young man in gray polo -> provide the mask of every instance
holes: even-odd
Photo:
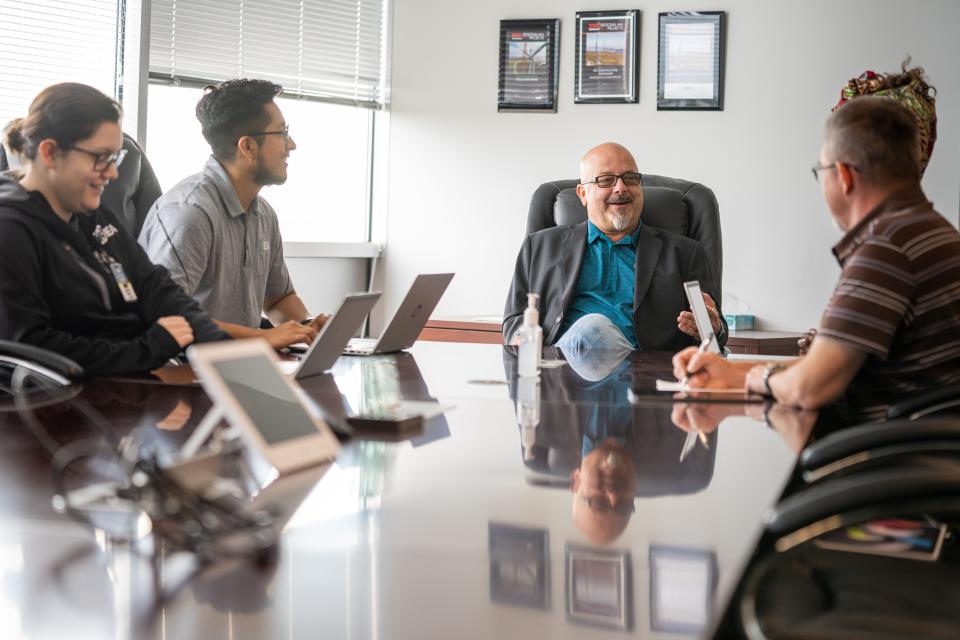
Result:
[[[175,281],[201,304],[218,325],[234,338],[263,337],[276,349],[313,338],[326,317],[311,318],[296,292],[285,264],[276,211],[258,194],[265,185],[285,183],[287,176],[287,157],[296,147],[282,113],[273,99],[283,92],[280,86],[264,80],[243,79],[227,81],[208,89],[197,105],[196,114],[212,153],[202,172],[188,177],[159,198],[147,216],[139,240],[153,262],[165,266]],[[271,329],[259,329],[263,312],[278,326]]]

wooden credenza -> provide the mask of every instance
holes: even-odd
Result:
[[[501,330],[501,323],[497,317],[487,316],[450,316],[430,319],[418,338],[422,341],[497,344],[502,343]],[[752,331],[731,332],[726,345],[732,353],[742,354],[794,356],[798,354],[798,340],[802,334],[790,332]]]

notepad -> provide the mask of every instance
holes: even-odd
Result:
[[[656,391],[665,392],[702,393],[739,395],[744,395],[744,390],[737,388],[726,389],[712,388],[704,388],[692,387],[685,383],[678,381],[656,380]]]

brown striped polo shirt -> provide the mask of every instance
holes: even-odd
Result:
[[[843,270],[832,298],[823,316],[818,335],[827,336],[867,353],[867,358],[847,390],[845,405],[850,412],[862,418],[882,418],[890,405],[918,393],[960,381],[960,232],[934,210],[918,185],[893,193],[849,232],[832,250]]]

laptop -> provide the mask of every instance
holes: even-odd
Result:
[[[285,373],[291,374],[295,379],[300,380],[321,374],[332,367],[350,339],[357,331],[381,295],[379,292],[352,294],[346,296],[340,307],[327,321],[302,358],[292,370],[282,366]]]
[[[416,278],[383,334],[378,338],[362,339],[354,338],[349,341],[343,351],[344,355],[367,355],[397,352],[408,348],[413,345],[439,301],[453,277],[453,273],[421,274]]]

